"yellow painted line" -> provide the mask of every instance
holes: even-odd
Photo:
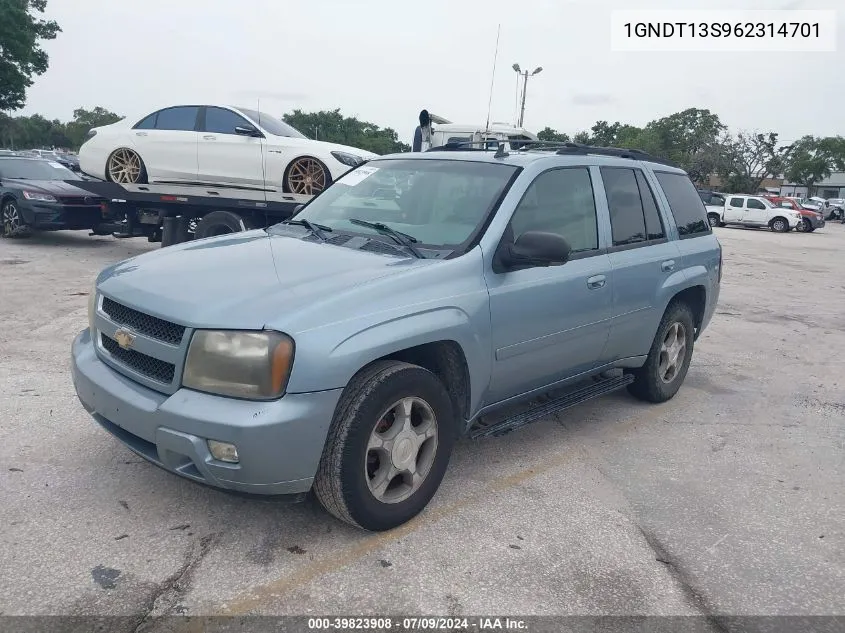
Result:
[[[303,586],[321,576],[338,571],[371,553],[425,527],[429,526],[479,501],[489,499],[491,493],[500,492],[517,486],[532,478],[546,473],[567,463],[581,451],[570,450],[546,462],[493,480],[478,492],[442,508],[425,511],[410,521],[390,531],[374,534],[357,544],[295,570],[287,576],[253,588],[241,596],[227,602],[226,607],[218,611],[220,615],[246,615],[286,593]],[[646,411],[643,415],[629,418],[610,427],[613,432],[618,432],[631,424],[659,417],[664,413],[661,406]]]

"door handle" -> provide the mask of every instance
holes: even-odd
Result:
[[[143,132],[136,132],[136,136],[147,136],[148,134],[149,133]]]
[[[591,277],[587,279],[587,287],[590,289],[597,289],[602,287],[606,284],[606,279],[605,275],[597,275]]]
[[[202,137],[206,140],[216,140],[216,136],[210,135],[205,135]]]
[[[661,270],[664,272],[671,272],[675,267],[675,261],[673,260],[667,260],[661,263]]]

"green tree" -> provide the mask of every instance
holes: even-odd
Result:
[[[33,77],[43,74],[48,69],[49,57],[41,47],[42,41],[55,39],[61,29],[55,21],[44,20],[33,14],[43,14],[46,7],[46,0],[0,0],[0,110],[9,111],[22,108],[25,103],[27,90],[33,83]]]
[[[381,128],[375,124],[342,115],[339,108],[331,111],[305,112],[297,109],[282,116],[284,120],[309,138],[347,145],[380,154],[410,151],[410,146],[400,141],[397,132],[391,128]]]
[[[758,133],[739,132],[735,136],[727,135],[719,142],[718,153],[715,159],[717,164],[716,172],[724,181],[727,192],[737,192],[756,193],[764,179],[776,176],[783,171],[785,149],[778,149],[778,134],[774,132]]]
[[[114,123],[122,119],[123,117],[102,107],[98,106],[89,111],[83,108],[75,109],[73,113],[73,120],[66,124],[66,131],[67,137],[70,141],[68,146],[77,150],[84,142],[90,129]]]
[[[784,153],[784,175],[787,180],[807,187],[808,192],[820,181],[829,176],[834,169],[845,170],[845,140],[842,136],[818,138],[810,135],[803,137],[788,147]]]
[[[591,144],[591,140],[590,133],[586,131],[580,131],[573,136],[573,142],[581,144]]]
[[[693,181],[700,183],[708,182],[710,175],[714,173],[719,163],[719,141],[726,128],[715,114],[706,109],[691,108],[648,123],[638,139],[644,146],[639,148],[650,153],[673,161],[681,165],[689,174]]]
[[[538,139],[542,141],[557,142],[568,142],[571,140],[568,134],[559,132],[547,126],[544,129],[537,133]]]

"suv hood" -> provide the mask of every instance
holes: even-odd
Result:
[[[153,251],[119,263],[103,271],[98,278],[98,290],[117,301],[146,313],[191,327],[245,329],[261,329],[270,321],[294,314],[297,310],[327,302],[362,285],[387,276],[395,275],[430,264],[435,261],[390,256],[321,243],[307,242],[297,238],[271,234],[258,230],[194,241]],[[337,319],[337,314],[329,314],[328,318]]]
[[[22,191],[24,190],[55,195],[88,197],[94,194],[73,185],[66,181],[56,180],[29,180],[5,179],[3,182],[3,187]]]

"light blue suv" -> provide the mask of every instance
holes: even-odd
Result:
[[[273,227],[189,242],[132,258],[103,270],[91,295],[89,326],[72,343],[72,371],[78,397],[97,422],[142,457],[176,474],[220,488],[256,494],[301,496],[312,490],[332,515],[368,530],[387,530],[409,520],[426,506],[442,481],[456,437],[499,434],[601,394],[625,387],[636,398],[658,403],[672,398],[686,377],[695,341],[712,317],[719,295],[723,255],[695,188],[684,171],[636,151],[536,144],[535,149],[480,151],[458,148],[377,158],[343,176],[288,221]],[[558,396],[508,417],[507,406],[553,390]]]

